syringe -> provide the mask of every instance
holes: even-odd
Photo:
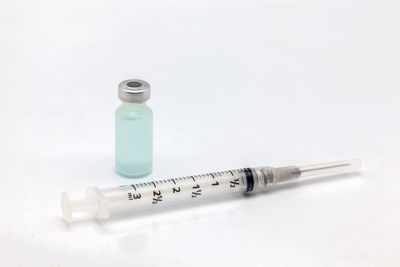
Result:
[[[88,187],[86,191],[86,198],[77,200],[71,201],[67,193],[62,193],[61,198],[61,206],[63,215],[66,222],[72,222],[72,213],[79,212],[88,212],[97,218],[102,219],[108,219],[110,215],[120,211],[137,211],[142,209],[160,207],[172,203],[190,202],[214,196],[221,196],[233,193],[245,193],[258,192],[266,189],[275,184],[292,181],[299,178],[330,174],[354,171],[359,169],[361,164],[359,159],[332,162],[299,166],[288,166],[276,168],[266,166],[257,168],[247,168],[210,173],[206,174],[139,183],[101,190],[95,187]]]

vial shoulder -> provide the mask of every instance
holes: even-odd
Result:
[[[115,112],[115,117],[121,119],[126,119],[145,118],[152,118],[153,114],[153,112],[151,108],[145,104],[127,105],[122,104],[122,105],[117,108]]]

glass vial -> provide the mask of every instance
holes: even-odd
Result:
[[[142,80],[133,79],[124,81],[119,84],[118,91],[118,96],[122,101],[122,105],[118,107],[115,113],[115,166],[117,173],[125,177],[133,178],[137,178],[145,176],[151,173],[152,169],[152,156],[153,136],[152,129],[153,113],[150,107],[146,105],[146,101],[150,98],[150,85]]]

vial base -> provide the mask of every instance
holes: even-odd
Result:
[[[120,175],[127,178],[140,178],[149,175],[152,171],[152,163],[145,163],[141,164],[135,163],[137,164],[128,163],[124,163],[116,162],[116,172]]]

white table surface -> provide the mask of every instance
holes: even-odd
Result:
[[[399,1],[393,1],[239,1],[23,1],[1,0],[0,8],[0,266],[400,266],[400,156]],[[83,197],[86,186],[110,187],[136,182],[117,176],[113,168],[114,111],[120,103],[117,97],[117,84],[127,78],[140,78],[152,83],[152,95],[149,105],[154,109],[154,172],[138,182],[235,168],[310,163],[361,157],[363,167],[359,173],[332,176],[279,186],[265,194],[157,213],[117,216],[107,221],[83,220],[67,226],[60,215],[60,192],[67,191],[73,199]]]

